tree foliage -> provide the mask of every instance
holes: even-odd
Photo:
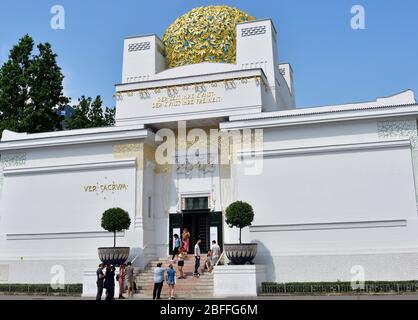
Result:
[[[115,121],[115,109],[111,109],[107,107],[103,112],[103,104],[102,100],[100,96],[98,96],[93,100],[89,97],[82,96],[78,101],[78,105],[75,107],[73,115],[65,121],[66,128],[71,129],[77,129],[99,127],[103,127],[110,126],[114,125]]]
[[[34,46],[34,40],[28,35],[26,35],[11,49],[8,60],[0,69],[0,134],[5,128],[13,131],[34,133],[58,130],[61,129],[61,122],[62,118],[57,114],[56,109],[68,103],[70,100],[63,95],[63,87],[62,83],[64,78],[60,68],[57,64],[56,59],[57,55],[53,53],[49,43],[42,43],[37,46],[37,54],[33,54]]]
[[[236,201],[228,206],[226,210],[226,217],[225,222],[231,227],[236,227],[240,229],[239,240],[241,244],[241,234],[242,228],[244,228],[251,225],[254,218],[254,214],[253,209],[251,205],[245,202],[240,201]]]
[[[114,232],[114,248],[116,245],[116,232],[128,229],[130,227],[131,221],[130,216],[129,218],[129,213],[124,210],[120,208],[112,208],[105,211],[102,216],[101,223],[102,228],[110,232]]]

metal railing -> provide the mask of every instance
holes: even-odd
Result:
[[[262,283],[262,294],[271,295],[296,294],[362,294],[397,293],[405,293],[418,292],[418,281],[408,281],[406,282],[366,282],[363,289],[358,289],[348,282],[326,283],[290,283],[286,284],[270,283]]]

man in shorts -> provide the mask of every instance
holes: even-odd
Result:
[[[134,268],[130,262],[127,263],[126,271],[126,275],[128,283],[128,297],[132,297],[133,296],[134,284]]]

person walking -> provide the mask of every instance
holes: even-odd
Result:
[[[174,246],[172,258],[172,261],[174,261],[175,256],[178,255],[180,246],[180,240],[178,234],[174,234]]]
[[[212,265],[215,266],[218,262],[220,258],[221,253],[221,249],[219,245],[217,244],[215,240],[213,240],[212,243],[211,252],[212,250]]]
[[[174,293],[175,291],[174,286],[175,288],[176,278],[176,272],[174,269],[172,264],[170,264],[168,269],[167,270],[166,278],[168,286],[169,286],[169,299],[175,299]]]
[[[97,272],[96,270],[97,280],[96,282],[97,286],[97,291],[96,300],[101,300],[103,292],[104,283],[105,275],[103,271],[104,267],[105,267],[103,263],[101,263],[98,267]]]
[[[207,259],[206,259],[204,267],[202,269],[202,274],[207,269],[209,273],[211,273],[213,268],[212,255],[212,251],[210,250],[208,250],[207,255]]]
[[[125,272],[126,272],[126,276],[128,284],[128,297],[132,297],[133,296],[134,288],[134,268],[131,263],[132,262],[128,262],[127,265]]]
[[[190,233],[187,228],[184,228],[183,232],[182,233],[182,240],[185,253],[188,254],[190,249]]]
[[[194,248],[195,264],[194,276],[200,276],[199,270],[200,266],[200,245],[201,241],[199,238],[196,243]]]
[[[162,263],[160,262],[154,270],[154,284],[153,295],[153,299],[160,299],[162,289],[164,281],[164,270],[162,267]]]
[[[119,295],[118,299],[125,299],[124,295],[123,297],[124,290],[125,292],[124,288],[126,273],[125,264],[124,264],[120,266],[119,272],[117,278],[117,279],[119,286]]]
[[[106,288],[106,300],[112,300],[114,299],[115,275],[115,269],[113,265],[109,265],[106,269],[105,278],[105,283],[104,287]]]
[[[181,245],[179,250],[178,259],[178,267],[179,275],[178,279],[185,279],[185,276],[183,270],[186,253],[184,250],[184,249],[183,245]]]

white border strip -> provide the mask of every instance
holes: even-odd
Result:
[[[402,227],[407,227],[407,219],[402,219],[400,220],[371,221],[336,222],[334,223],[318,223],[296,224],[272,225],[258,225],[250,226],[250,232],[281,232],[292,231],[315,230],[324,230],[347,229],[372,228]]]
[[[22,234],[6,234],[6,240],[35,240],[58,239],[74,239],[97,238],[108,238],[113,237],[113,233],[105,231],[94,231],[90,232],[73,232],[51,233],[44,233]],[[118,237],[124,237],[125,233],[123,232],[117,232],[116,235]]]
[[[136,158],[129,158],[127,159],[104,162],[87,163],[75,164],[52,166],[29,167],[23,168],[3,168],[4,177],[5,176],[36,173],[44,173],[61,172],[70,171],[87,170],[91,170],[110,169],[114,168],[135,167],[136,165]]]
[[[255,156],[271,157],[285,155],[308,154],[318,153],[335,152],[341,152],[361,150],[382,149],[396,148],[400,148],[404,147],[407,148],[411,148],[411,141],[408,139],[397,139],[395,140],[387,141],[383,141],[365,142],[348,144],[332,145],[317,146],[303,147],[294,148],[274,149],[266,149],[262,151],[249,151],[238,151],[239,154],[245,157],[257,157]]]
[[[70,145],[85,144],[120,141],[139,140],[146,139],[150,137],[153,138],[152,133],[146,129],[139,129],[135,130],[123,128],[132,128],[120,126],[121,127],[112,127],[112,131],[106,130],[108,128],[104,128],[102,132],[96,130],[94,131],[88,131],[88,129],[78,130],[74,130],[81,133],[70,135],[66,132],[61,134],[61,131],[44,134],[17,134],[11,137],[7,140],[0,141],[0,152],[12,150],[27,149],[50,147],[58,147]],[[70,134],[73,130],[69,130]]]

